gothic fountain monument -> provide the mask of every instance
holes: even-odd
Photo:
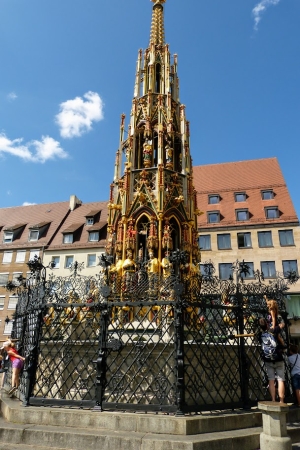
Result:
[[[244,261],[234,263],[231,279],[224,281],[217,279],[212,261],[202,263],[198,240],[197,216],[201,214],[197,206],[197,195],[193,182],[193,169],[190,148],[190,131],[184,105],[180,103],[177,54],[172,59],[164,32],[164,0],[154,0],[149,47],[145,51],[139,50],[128,134],[124,140],[125,116],[121,116],[120,141],[115,161],[114,178],[110,188],[106,254],[101,258],[99,275],[95,277],[80,276],[80,266],[76,262],[69,277],[47,276],[45,267],[39,259],[30,262],[31,277],[10,288],[19,295],[12,337],[17,339],[18,350],[27,357],[18,397],[27,405],[60,406],[108,410],[165,412],[180,415],[196,412],[249,407],[268,397],[264,369],[256,336],[257,320],[267,314],[265,295],[276,299],[285,318],[284,294],[294,277],[278,277],[273,283],[265,284],[261,273],[256,272],[254,282],[245,281],[248,268]]]

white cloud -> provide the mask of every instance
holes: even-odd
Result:
[[[24,206],[36,205],[36,203],[25,202],[21,205]]]
[[[15,92],[11,92],[7,95],[7,99],[10,101],[13,101],[17,99],[18,97]]]
[[[40,141],[35,140],[30,143],[30,146],[34,146],[35,152],[33,155],[33,160],[37,162],[41,162],[43,163],[50,159],[61,158],[65,158],[69,155],[60,147],[60,143],[52,138],[48,136],[42,136],[42,140]]]
[[[0,155],[6,153],[20,158],[26,161],[32,162],[43,163],[50,159],[61,158],[66,158],[68,155],[60,146],[59,142],[48,136],[42,136],[41,142],[36,140],[23,144],[23,139],[21,138],[13,140],[10,140],[4,133],[0,133]]]
[[[67,101],[60,104],[60,112],[56,115],[55,120],[60,129],[60,135],[64,138],[69,138],[78,137],[92,129],[93,122],[97,122],[103,119],[103,110],[104,104],[98,93],[90,91],[83,95],[83,98],[79,97]]]
[[[254,29],[257,30],[258,30],[258,25],[261,20],[263,14],[269,6],[273,5],[277,5],[280,1],[281,0],[262,0],[253,8],[252,13],[254,17]]]

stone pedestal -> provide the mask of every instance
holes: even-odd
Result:
[[[260,450],[292,450],[292,445],[291,438],[287,434],[286,415],[289,409],[288,405],[284,403],[279,403],[268,401],[263,402],[259,402],[258,407],[262,412],[263,427],[263,431],[260,436]]]

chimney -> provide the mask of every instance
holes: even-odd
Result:
[[[71,195],[70,198],[70,209],[71,211],[75,210],[76,207],[81,205],[82,203],[82,201],[77,198],[76,195]]]

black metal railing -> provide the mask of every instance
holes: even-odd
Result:
[[[27,405],[50,405],[133,411],[162,411],[177,414],[234,408],[247,408],[268,397],[265,381],[266,377],[258,340],[256,336],[258,319],[269,315],[264,295],[275,298],[279,305],[283,319],[288,322],[283,299],[289,281],[282,278],[266,285],[260,276],[253,282],[246,282],[241,275],[234,280],[219,281],[210,268],[204,275],[176,276],[163,277],[156,274],[148,274],[141,265],[139,272],[130,272],[119,278],[108,270],[96,277],[87,277],[79,275],[77,265],[68,277],[56,277],[34,276],[16,288],[19,298],[14,321],[13,337],[18,340],[18,350],[27,357],[20,385],[20,399]],[[284,332],[287,345],[289,340],[288,326]],[[289,370],[286,384],[290,388]],[[9,385],[9,373],[5,384]],[[287,397],[291,394],[287,388]]]

